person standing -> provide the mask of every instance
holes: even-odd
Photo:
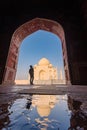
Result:
[[[33,85],[34,75],[34,70],[32,65],[30,65],[29,73],[30,77],[30,84]]]

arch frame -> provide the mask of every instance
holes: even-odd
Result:
[[[64,64],[65,76],[66,80],[66,84],[71,84],[70,75],[68,61],[67,51],[65,37],[64,29],[63,28],[58,22],[51,20],[43,18],[35,18],[23,24],[16,29],[12,36],[11,40],[8,54],[4,73],[3,83],[12,83],[10,84],[14,83],[17,70],[18,58],[19,54],[19,50],[22,40],[29,35],[39,30],[44,30],[55,34],[60,38],[62,46],[63,58]]]

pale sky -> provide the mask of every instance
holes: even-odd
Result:
[[[43,57],[48,59],[53,66],[58,68],[59,69],[63,69],[64,72],[63,58],[62,55],[62,50],[61,41],[58,36],[50,32],[45,31],[41,30],[40,30],[38,31],[37,31],[26,37],[22,42],[20,48],[19,56],[18,61],[17,71],[16,75],[16,79],[20,80],[24,79],[28,79],[28,74],[29,66],[31,65],[35,66],[33,65],[37,64],[40,59],[43,58]]]

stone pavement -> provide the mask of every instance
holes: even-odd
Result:
[[[52,94],[50,95],[54,94],[59,95],[63,94],[61,95],[67,94],[67,95],[72,97],[75,100],[80,101],[82,102],[81,109],[85,112],[83,113],[87,114],[87,86],[75,85],[68,85],[70,86],[66,85],[31,85],[33,86],[29,85],[14,85],[8,86],[10,85],[4,86],[6,85],[1,85],[0,88],[0,106],[5,103],[9,103],[8,104],[13,101],[17,98],[22,96],[24,94],[48,94],[46,95]]]

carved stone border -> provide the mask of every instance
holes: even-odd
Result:
[[[58,23],[52,20],[41,18],[36,18],[32,20],[25,23],[19,27],[17,28],[12,37],[9,49],[9,51],[6,64],[5,68],[4,81],[3,79],[4,84],[6,82],[10,82],[10,83],[14,82],[16,74],[18,61],[19,50],[22,40],[29,35],[35,32],[35,31],[42,30],[48,31],[53,33],[57,35],[60,38],[62,46],[63,54],[64,65],[65,73],[66,80],[66,84],[70,84],[70,78],[68,64],[68,60],[66,46],[64,31],[61,25]]]

